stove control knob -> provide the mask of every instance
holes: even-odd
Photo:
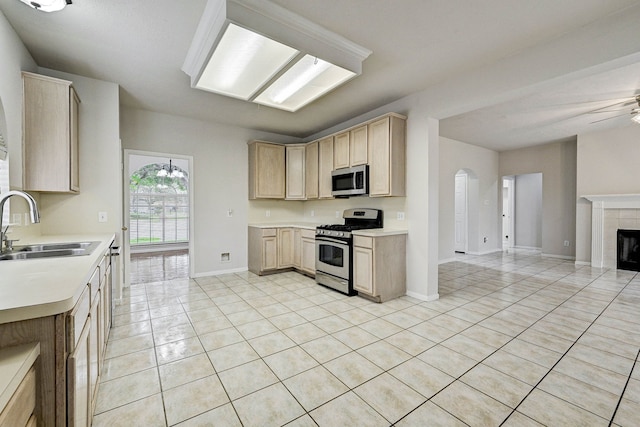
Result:
[[[341,237],[345,235],[344,234],[343,232],[338,232],[337,235]]]

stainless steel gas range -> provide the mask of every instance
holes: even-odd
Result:
[[[353,242],[352,231],[366,229],[383,228],[383,211],[378,209],[361,208],[363,209],[348,209],[343,212],[344,224],[323,225],[316,227],[316,282],[320,284],[331,288],[350,296],[358,294],[353,287],[353,266],[352,262],[353,248]]]

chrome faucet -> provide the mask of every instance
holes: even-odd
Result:
[[[25,192],[18,190],[12,190],[0,195],[0,253],[5,252],[5,247],[10,250],[12,250],[12,244],[14,240],[8,240],[7,235],[8,226],[3,231],[2,226],[3,212],[5,203],[11,196],[19,196],[25,199],[29,205],[30,212],[30,216],[32,223],[40,223],[40,217],[36,202],[35,201],[32,196]]]

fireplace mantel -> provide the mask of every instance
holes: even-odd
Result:
[[[604,268],[604,211],[607,209],[640,209],[640,194],[608,194],[606,195],[583,195],[582,197],[592,202],[592,215],[591,258],[591,267]]]

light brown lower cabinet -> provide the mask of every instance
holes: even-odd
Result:
[[[88,317],[86,322],[74,349],[67,360],[67,424],[69,427],[90,425],[90,383],[89,370],[91,345],[90,338],[90,330],[91,326]]]
[[[36,421],[36,389],[37,379],[35,366],[31,365],[28,369],[21,381],[6,404],[4,408],[0,408],[0,426],[5,427],[19,427],[35,425]],[[12,348],[2,352],[2,356],[5,356],[7,352],[12,352]],[[10,372],[13,374],[18,374],[18,372]],[[28,347],[34,347],[33,345]]]
[[[406,234],[373,237],[363,236],[354,236],[353,246],[353,271],[354,289],[361,295],[379,302],[383,302],[406,294]]]
[[[248,270],[254,273],[260,275],[283,271],[292,268],[310,275],[315,275],[315,230],[295,227],[264,228],[248,226]]]

